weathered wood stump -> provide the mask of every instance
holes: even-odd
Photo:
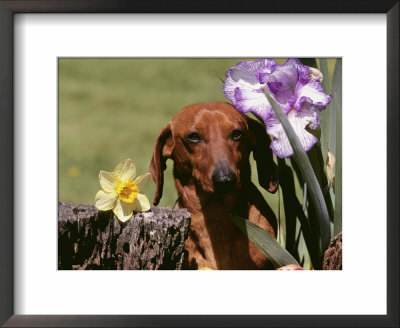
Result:
[[[341,231],[338,235],[331,239],[330,244],[328,248],[325,252],[324,255],[323,266],[323,270],[342,270],[342,233]]]
[[[190,221],[190,215],[185,209],[173,210],[166,208],[152,207],[149,212],[137,213],[128,222],[122,223],[114,215],[112,211],[98,211],[94,205],[59,203],[58,218],[58,268],[64,270],[78,270],[91,269],[108,270],[163,269],[181,269],[187,253],[184,247]]]

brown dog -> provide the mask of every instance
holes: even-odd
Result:
[[[175,207],[187,209],[191,214],[191,222],[189,234],[185,246],[189,254],[186,268],[195,269],[206,267],[213,269],[262,269],[268,267],[268,260],[244,234],[236,228],[227,213],[235,213],[258,225],[276,237],[276,218],[261,194],[251,181],[249,158],[251,150],[256,161],[260,185],[272,192],[277,191],[276,168],[269,146],[270,140],[263,126],[256,121],[238,112],[232,105],[223,102],[192,104],[182,109],[161,132],[157,140],[150,166],[150,171],[157,187],[153,205],[158,204],[162,195],[163,183],[163,172],[166,167],[166,159],[174,160],[174,178],[179,197]]]

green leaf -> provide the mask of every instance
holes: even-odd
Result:
[[[332,127],[332,116],[331,114],[332,106],[330,103],[325,109],[321,111],[320,116],[321,138],[320,138],[322,153],[324,159],[326,158],[330,140],[330,135]],[[326,94],[331,94],[331,89],[329,81],[329,76],[328,63],[326,58],[319,58],[320,65],[320,69],[323,76],[322,86]]]
[[[342,229],[342,59],[338,58],[336,62],[334,74],[333,79],[332,88],[333,96],[335,100],[336,124],[336,147],[334,155],[336,159],[335,174],[335,204],[334,227],[334,235],[337,235]]]
[[[320,70],[323,75],[323,78],[322,85],[325,91],[325,92],[329,93],[331,92],[331,88],[329,80],[330,80],[329,77],[328,62],[326,58],[321,58],[319,59],[320,65]]]
[[[297,217],[301,226],[300,230],[302,230],[305,243],[313,265],[316,269],[320,268],[319,240],[316,234],[312,232],[309,221],[305,215],[301,204],[296,195],[293,172],[291,168],[285,164],[285,160],[281,159],[278,159],[279,171],[279,183],[282,191],[284,202],[286,225],[286,249],[294,256],[298,255],[298,241],[291,241],[292,237],[295,240],[296,221],[293,222]]]
[[[285,160],[278,158],[278,164],[279,184],[282,190],[283,201],[285,217],[285,247],[288,252],[298,260],[299,259],[295,243],[296,237],[296,213],[293,204],[295,196],[295,188],[293,176],[292,169],[286,165]]]
[[[267,256],[275,268],[279,268],[289,264],[298,264],[298,262],[277,242],[275,238],[270,235],[269,233],[250,221],[242,218],[235,214],[230,214],[230,217],[235,225],[258,247],[263,254]]]
[[[312,168],[310,161],[291,125],[287,117],[279,106],[266,91],[265,94],[275,113],[275,114],[281,123],[294,152],[293,158],[294,158],[300,170],[302,176],[308,187],[308,192],[310,196],[310,199],[314,207],[318,220],[319,228],[321,236],[321,249],[323,253],[329,246],[331,236],[329,216],[324,197],[320,186]]]
[[[304,65],[310,66],[313,67],[317,67],[317,62],[315,58],[300,58],[301,63]]]
[[[337,100],[334,92],[333,96],[332,101],[329,105],[330,125],[329,129],[330,133],[329,137],[328,146],[329,151],[335,156],[336,152],[337,131],[337,124],[336,120],[337,118],[336,116]],[[324,158],[326,159],[327,155],[327,153]]]
[[[322,154],[321,146],[320,143],[316,143],[312,149],[308,151],[307,155],[311,163],[312,167],[322,191],[327,207],[330,220],[334,220],[334,210],[331,197],[329,191],[329,184],[325,168],[326,164]]]

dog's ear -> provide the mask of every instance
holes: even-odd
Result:
[[[273,155],[270,146],[271,139],[266,132],[266,128],[262,124],[251,118],[246,116],[249,130],[250,142],[253,152],[253,156],[256,162],[257,166],[259,184],[265,189],[271,193],[275,193],[278,189],[278,174],[277,167],[273,159]]]
[[[172,157],[172,153],[174,148],[174,143],[171,131],[170,124],[167,127],[163,129],[158,137],[156,142],[152,159],[150,165],[149,169],[153,179],[156,185],[156,190],[153,202],[154,206],[158,204],[162,196],[163,189],[164,175],[164,171],[166,168],[166,163],[167,159]]]

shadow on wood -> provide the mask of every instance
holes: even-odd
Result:
[[[83,270],[87,269],[98,270],[148,270],[161,269],[168,270],[181,269],[186,256],[184,246],[190,222],[190,215],[185,209],[173,210],[166,208],[152,207],[149,212],[139,213],[125,223],[120,222],[114,215],[112,211],[98,211],[94,205],[59,203],[58,216],[58,270]]]

